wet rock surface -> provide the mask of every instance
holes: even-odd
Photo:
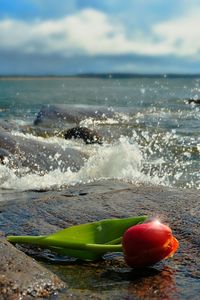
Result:
[[[56,105],[51,105],[45,106],[40,110],[35,119],[34,124],[35,125],[45,126],[53,124],[56,119],[57,125],[60,123],[62,124],[64,122],[70,124],[79,124],[83,120],[84,120],[88,117],[94,120],[105,120],[109,118],[118,118],[118,113],[125,113],[129,116],[130,112],[135,113],[134,109],[123,107],[114,108],[110,109],[109,107],[88,105],[90,106],[80,105],[72,105],[58,104]]]
[[[102,144],[102,138],[96,131],[89,129],[85,127],[76,126],[78,127],[74,127],[65,131],[64,134],[65,139],[79,139],[83,140],[86,144],[92,144],[96,143],[98,144]]]
[[[66,285],[55,275],[39,264],[33,259],[26,255],[22,252],[18,250],[4,239],[0,239],[0,258],[1,256],[0,265],[0,299],[21,299],[26,297],[26,299],[34,297],[47,297],[52,294],[56,294],[59,290],[63,289]]]
[[[91,184],[75,186],[59,191],[18,193],[15,200],[10,194],[4,194],[3,198],[7,195],[6,201],[0,201],[0,230],[6,235],[14,234],[18,235],[31,234],[35,235],[52,233],[68,226],[107,218],[124,217],[147,214],[151,217],[157,217],[171,226],[175,236],[179,239],[180,248],[176,255],[172,258],[145,270],[135,270],[127,267],[121,254],[108,255],[98,262],[82,262],[64,257],[59,257],[44,250],[20,246],[21,250],[34,257],[67,284],[68,288],[58,294],[56,298],[60,300],[65,299],[199,299],[200,288],[199,284],[200,276],[200,234],[199,222],[200,217],[199,191],[187,190],[180,190],[158,187],[135,186],[131,184],[115,181],[100,181]]]
[[[84,163],[88,156],[76,149],[67,148],[63,151],[62,147],[57,144],[49,144],[45,142],[14,135],[12,133],[3,131],[2,133],[0,129],[0,161],[10,167],[24,167],[28,168],[30,171],[39,172],[42,174],[46,173],[51,170],[56,170],[59,166],[63,171],[68,169],[70,167],[74,171],[79,170]],[[6,158],[9,160],[6,162]]]

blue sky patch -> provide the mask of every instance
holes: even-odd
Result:
[[[199,39],[200,29],[200,0],[195,0],[188,1],[184,0],[170,1],[156,0],[129,0],[125,1],[119,0],[67,0],[60,0],[56,2],[52,0],[0,0],[0,75],[7,74],[49,74],[59,75],[68,74],[109,72],[140,73],[200,73],[200,43]]]

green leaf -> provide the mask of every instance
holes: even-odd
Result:
[[[108,252],[118,251],[116,250],[122,251],[121,247],[120,240],[124,233],[126,229],[136,224],[144,222],[147,218],[147,216],[143,216],[139,217],[135,217],[120,219],[107,219],[95,222],[72,226],[65,229],[57,232],[48,236],[30,237],[32,236],[19,237],[21,236],[16,237],[12,236],[8,237],[8,241],[16,243],[25,243],[37,245],[50,249],[60,254],[65,255],[71,256],[85,260],[95,260],[100,258],[104,254]],[[114,245],[118,243],[120,245]]]
[[[72,226],[58,232],[50,235],[46,237],[46,240],[50,239],[59,240],[68,240],[72,242],[84,243],[99,244],[103,244],[108,243],[113,240],[121,237],[126,229],[134,225],[144,221],[148,217],[143,216],[141,217],[135,217],[119,219],[107,219],[95,222]]]

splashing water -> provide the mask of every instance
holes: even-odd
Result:
[[[0,165],[1,176],[0,177],[0,187],[4,189],[17,189],[24,190],[61,188],[59,187],[73,185],[77,183],[86,183],[102,179],[119,179],[132,182],[136,184],[145,183],[161,183],[162,180],[158,179],[157,177],[151,178],[147,175],[141,172],[143,161],[143,156],[136,143],[131,143],[127,138],[123,137],[112,145],[107,144],[103,146],[88,147],[88,151],[91,156],[81,169],[77,172],[72,172],[70,168],[65,172],[63,172],[59,169],[52,171],[50,171],[46,174],[42,175],[42,181],[41,179],[41,175],[32,173],[19,176],[20,172],[24,174],[24,169],[18,170],[18,174],[16,174],[15,170],[10,169],[6,166]]]
[[[172,186],[189,187],[194,187],[199,188],[200,184],[198,168],[196,164],[196,173],[194,163],[191,157],[199,154],[200,146],[199,148],[200,141],[196,146],[191,144],[173,130],[169,132],[164,131],[159,128],[149,128],[145,130],[139,124],[137,129],[130,127],[126,136],[121,136],[110,143],[105,142],[103,145],[86,145],[80,141],[71,140],[67,141],[58,137],[43,138],[17,132],[12,132],[16,136],[22,137],[25,139],[37,141],[53,145],[58,143],[63,150],[70,148],[78,150],[87,154],[89,158],[85,162],[81,169],[75,172],[69,167],[64,171],[60,168],[43,173],[32,172],[27,168],[10,168],[5,165],[0,165],[0,188],[5,189],[30,190],[36,190],[55,189],[79,183],[88,183],[96,180],[105,179],[117,179],[134,183],[135,184],[156,184]],[[59,164],[59,153],[51,159],[57,159]]]
[[[59,167],[43,172],[37,172],[30,168],[19,166],[0,165],[0,188],[25,190],[38,189],[55,189],[79,183],[85,183],[102,179],[118,179],[131,182],[135,184],[159,184],[176,187],[200,189],[200,140],[199,131],[200,109],[194,104],[188,105],[186,99],[190,98],[198,100],[200,79],[164,79],[138,79],[122,80],[119,86],[115,80],[68,80],[64,82],[66,90],[62,88],[63,80],[39,82],[29,81],[18,81],[14,83],[2,82],[5,95],[9,95],[10,91],[17,93],[20,85],[23,92],[15,99],[15,94],[11,94],[10,99],[2,102],[2,116],[4,120],[10,118],[15,123],[12,132],[16,139],[20,138],[29,144],[38,142],[48,146],[58,145],[62,151],[72,150],[80,152],[88,156],[79,170],[73,170],[70,166],[64,169],[60,166],[65,164],[58,150],[51,158],[52,162],[57,161]],[[103,145],[86,145],[82,142],[73,140],[66,141],[59,134],[60,129],[71,127],[63,120],[62,124],[55,119],[51,123],[51,127],[42,129],[45,134],[40,136],[40,128],[34,128],[29,132],[19,131],[18,127],[31,126],[42,104],[55,103],[56,98],[58,103],[65,104],[97,105],[101,104],[108,106],[111,112],[113,108],[124,107],[129,108],[133,111],[132,115],[118,112],[115,118],[110,117],[103,120],[89,117],[82,119],[79,125],[97,130],[104,138]],[[65,94],[60,95],[61,89]],[[13,104],[15,100],[19,106]],[[34,90],[33,95],[29,92]],[[80,89],[76,88],[80,85]]]

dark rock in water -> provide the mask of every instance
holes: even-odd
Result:
[[[111,109],[107,107],[89,106],[82,106],[58,105],[52,106],[54,105],[48,105],[50,106],[43,107],[38,114],[34,122],[34,125],[47,126],[54,126],[54,122],[57,122],[56,125],[62,124],[63,122],[71,124],[71,123],[75,124],[79,124],[83,120],[88,119],[86,118],[91,118],[95,120],[105,120],[109,118],[116,118],[118,113],[125,113],[129,115],[132,109],[128,108],[121,108]]]
[[[0,144],[1,152],[0,150],[1,161],[4,161],[5,156],[9,157],[8,166],[15,167],[28,167],[30,171],[43,172],[47,172],[58,168],[63,171],[65,171],[70,167],[71,171],[76,171],[80,169],[83,165],[87,156],[80,151],[74,149],[68,148],[63,151],[62,147],[55,143],[50,144],[50,143],[20,136],[15,136],[10,133],[6,132],[0,132]]]
[[[33,259],[29,257],[22,252],[18,250],[4,239],[0,239],[0,300],[19,299],[31,299],[28,297],[48,297],[53,294],[55,294],[66,286],[57,276],[39,264]]]
[[[11,158],[11,153],[8,151],[2,148],[0,148],[0,163],[5,164],[6,162],[6,158],[9,159]]]
[[[73,139],[71,138],[77,139],[81,139],[87,144],[92,144],[96,143],[98,144],[102,144],[102,138],[96,131],[89,129],[85,127],[73,127],[75,128],[68,129],[68,130],[64,132],[64,135],[65,139]]]
[[[189,99],[186,101],[190,104],[193,103],[199,105],[200,105],[200,99]]]
[[[71,299],[153,299],[157,300],[164,299],[199,299],[200,289],[199,283],[200,273],[200,253],[199,249],[200,241],[200,227],[199,192],[192,190],[179,190],[156,186],[136,186],[122,182],[110,180],[111,181],[100,181],[84,185],[79,185],[60,191],[41,193],[22,193],[17,195],[18,200],[12,200],[0,201],[0,228],[6,235],[10,234],[23,235],[27,234],[40,235],[52,233],[62,228],[77,224],[108,218],[124,217],[147,214],[151,217],[156,217],[169,224],[180,243],[180,248],[174,257],[158,264],[151,268],[140,270],[131,269],[126,266],[122,256],[118,254],[108,254],[102,261],[94,262],[76,262],[68,260],[61,260],[52,254],[50,261],[44,250],[27,247],[23,247],[24,251],[32,255],[36,253],[38,258],[42,259],[46,257],[47,261],[44,265],[60,277],[68,286],[67,290],[58,294],[58,300]]]

